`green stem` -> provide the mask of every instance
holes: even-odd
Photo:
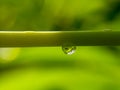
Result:
[[[108,45],[120,45],[120,31],[1,31],[0,34],[0,47],[29,47],[46,46],[61,46],[65,44],[66,43],[71,43],[76,46],[99,46],[103,45],[101,46]]]

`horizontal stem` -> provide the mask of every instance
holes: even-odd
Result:
[[[0,31],[0,47],[29,47],[46,46],[61,46],[67,43],[70,43],[76,46],[93,46],[114,45],[114,46],[116,45],[120,45],[120,31]]]

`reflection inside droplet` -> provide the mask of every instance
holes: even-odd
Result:
[[[71,54],[75,53],[76,49],[76,46],[67,45],[63,45],[62,48],[63,52],[68,55],[73,55]]]

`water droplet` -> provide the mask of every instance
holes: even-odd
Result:
[[[63,52],[68,55],[73,55],[71,54],[75,53],[76,49],[76,46],[68,45],[63,45],[62,48]]]

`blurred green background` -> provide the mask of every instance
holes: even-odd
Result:
[[[76,52],[72,55],[67,55],[62,51],[62,47],[39,47],[17,48],[0,48],[0,90],[120,90],[120,46],[81,46],[77,48]],[[78,31],[83,30],[104,30],[108,29],[115,30],[120,30],[120,0],[0,0],[0,30],[11,31],[44,31],[67,31],[74,30]]]

